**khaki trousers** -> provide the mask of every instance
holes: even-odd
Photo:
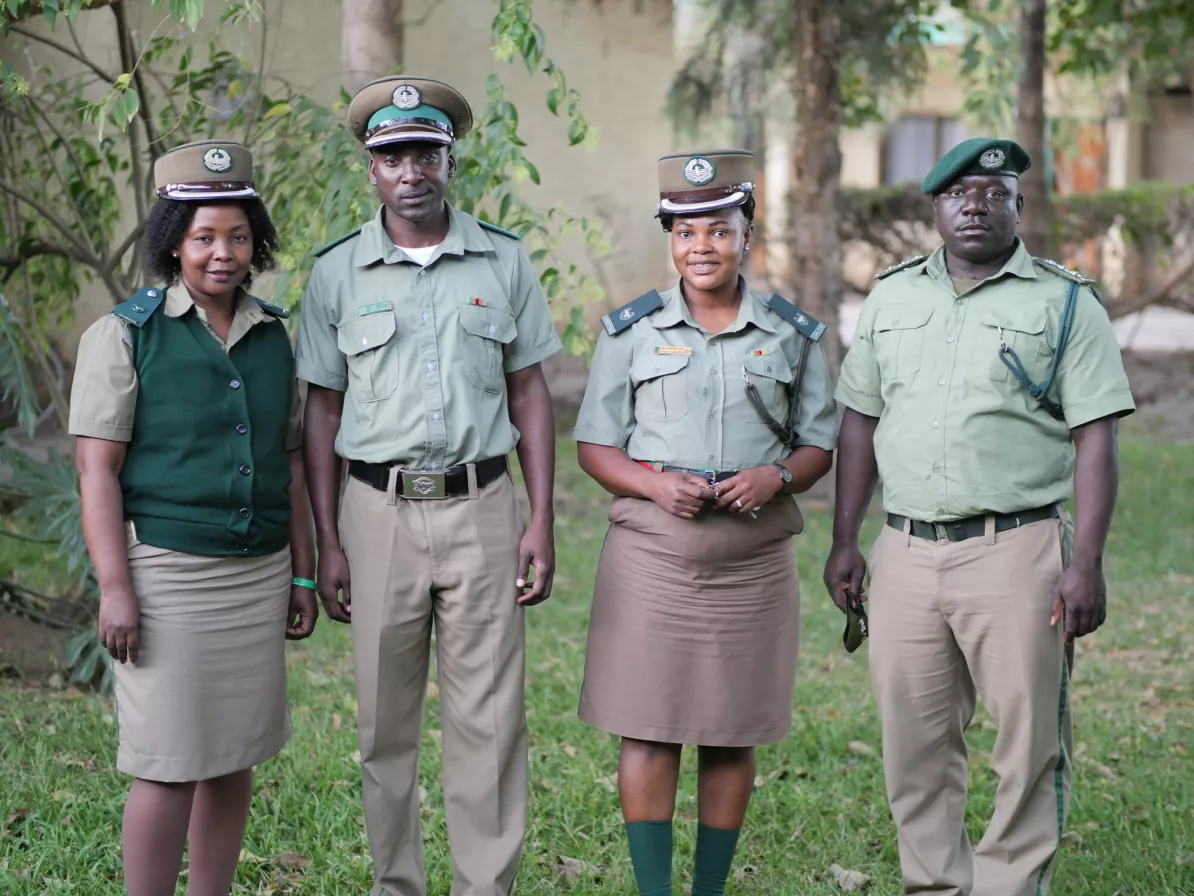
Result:
[[[870,560],[870,671],[883,729],[883,756],[888,797],[896,825],[905,894],[945,896],[1043,896],[1047,891],[1069,801],[1072,733],[1062,626],[1049,627],[1053,590],[1064,568],[1069,521],[1048,520],[997,534],[989,517],[986,535],[955,543],[924,540],[884,526]],[[974,715],[977,690],[998,728],[991,764],[999,779],[993,816],[978,846],[973,851],[964,824],[967,790],[967,750],[964,734]]]
[[[350,565],[352,628],[358,703],[358,732],[363,774],[363,801],[376,881],[371,896],[426,896],[418,780],[419,756],[432,627],[434,622],[443,750],[443,789],[453,868],[452,896],[507,896],[513,887],[526,827],[527,783],[527,733],[524,700],[524,612],[516,603],[517,550],[524,526],[509,476],[502,476],[472,500],[462,497],[388,503],[387,495],[349,476],[341,504],[340,535]]]

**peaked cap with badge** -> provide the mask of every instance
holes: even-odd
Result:
[[[659,214],[698,213],[743,205],[754,192],[755,159],[752,153],[744,150],[730,149],[667,155],[658,160],[659,191]]]
[[[959,178],[970,175],[991,175],[1008,176],[1017,178],[1031,167],[1032,157],[1014,140],[978,137],[966,140],[949,150],[926,175],[922,182],[922,191],[929,195],[938,195]]]
[[[156,194],[159,198],[187,201],[208,201],[218,199],[254,198],[258,196],[254,183],[252,152],[237,142],[209,140],[185,144],[167,152],[157,159],[154,166]]]
[[[355,137],[369,149],[394,143],[420,141],[450,145],[470,130],[473,124],[472,111],[466,99],[452,87],[440,81],[425,78],[397,76],[380,79],[365,86],[353,97],[348,110],[349,125]]]

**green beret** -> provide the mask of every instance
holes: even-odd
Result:
[[[927,174],[922,183],[922,190],[925,194],[937,195],[959,178],[968,175],[995,175],[1017,177],[1031,167],[1031,157],[1019,144],[1011,140],[979,137],[966,140],[949,150]]]

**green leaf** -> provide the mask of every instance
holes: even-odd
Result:
[[[588,127],[586,122],[583,117],[578,116],[573,118],[569,127],[569,143],[572,147],[583,142],[588,132]]]
[[[57,18],[59,11],[59,5],[58,0],[42,0],[42,9],[43,15],[49,24],[52,31],[55,27]]]
[[[546,100],[548,108],[553,115],[558,115],[558,108],[561,96],[561,91],[559,87],[553,87],[547,94]]]
[[[27,0],[7,0],[7,8],[11,17],[16,18],[20,13]]]
[[[268,120],[291,114],[292,108],[289,103],[284,102],[273,105],[263,117],[263,120]]]
[[[526,171],[527,175],[534,184],[539,185],[541,184],[540,175],[537,167],[528,160],[524,159],[522,163]]]
[[[112,87],[116,90],[121,90],[126,89],[130,86],[132,77],[131,73],[126,73],[121,74],[113,83]]]

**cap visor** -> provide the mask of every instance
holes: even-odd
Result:
[[[660,200],[659,207],[659,212],[673,214],[693,214],[725,208],[743,204],[748,194],[743,191],[738,191],[719,199],[690,203],[681,203],[666,199]]]
[[[417,142],[434,143],[444,145],[451,145],[454,141],[452,137],[438,130],[427,128],[404,128],[400,130],[382,131],[365,140],[365,146],[370,149],[389,144],[407,142]]]
[[[206,190],[202,191],[179,189],[172,189],[159,194],[160,198],[165,198],[182,201],[206,201],[224,199],[255,198],[260,196],[254,188],[244,188],[238,190],[216,191]]]

